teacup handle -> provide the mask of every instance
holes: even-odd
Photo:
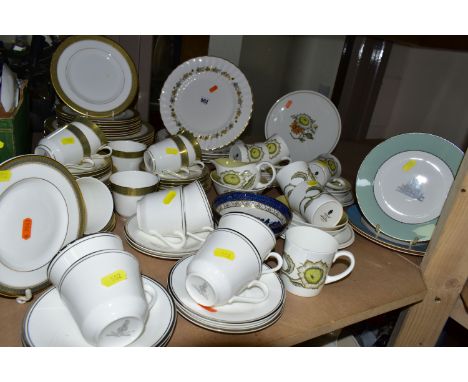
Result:
[[[260,187],[258,186],[267,187],[273,183],[276,177],[276,169],[273,164],[272,164],[268,162],[261,162],[255,166],[258,168],[259,173],[261,173],[261,169],[265,167],[268,167],[272,169],[272,176],[270,180],[268,182],[264,183],[259,180],[257,184],[256,183],[255,188],[256,188]],[[260,179],[261,179],[260,175],[259,178]]]
[[[84,169],[82,168],[88,169],[92,169],[95,167],[95,163],[94,160],[88,157],[86,157],[82,159],[82,161],[78,164],[68,164],[64,165],[68,168],[73,169]],[[82,165],[86,163],[90,164],[90,166],[84,166]]]
[[[195,160],[193,163],[193,165],[200,167],[200,169],[204,169],[205,165],[204,162],[203,162],[199,160]]]
[[[151,309],[154,305],[157,300],[157,293],[155,289],[149,285],[143,285],[143,287],[148,306],[148,309]]]
[[[96,150],[99,151],[105,150],[108,152],[105,154],[92,154],[91,157],[93,159],[102,159],[111,157],[113,151],[111,147],[107,145],[102,145]]]
[[[347,184],[345,180],[341,178],[337,177],[336,178],[332,178],[326,183],[335,183],[342,187],[346,186]]]
[[[187,231],[186,235],[194,239],[203,243],[204,241],[205,243],[206,238],[202,238],[198,236],[193,233]],[[200,232],[210,232],[214,231],[214,228],[212,227],[210,227],[206,226],[208,227],[203,227]]]
[[[276,267],[272,268],[262,272],[262,275],[273,273],[281,269],[283,265],[283,259],[281,255],[275,252],[271,252],[265,259],[266,260],[271,257],[276,259],[277,265]]]
[[[283,157],[278,161],[276,162],[278,163],[285,162],[284,165],[284,166],[288,164],[292,161],[291,157]]]
[[[335,255],[333,259],[332,264],[340,257],[345,257],[349,259],[350,263],[350,264],[346,270],[339,274],[333,276],[327,275],[325,282],[325,284],[327,284],[335,282],[342,279],[351,273],[351,272],[354,268],[355,264],[355,259],[352,253],[348,251],[340,251],[335,254]]]
[[[175,172],[171,170],[166,169],[161,171],[156,171],[155,173],[156,175],[160,175],[164,173],[174,176],[181,179],[186,179],[190,172],[191,171],[187,168],[183,167],[179,170],[187,175],[185,176],[184,176]]]
[[[167,240],[164,236],[155,231],[151,231],[149,234],[149,240],[153,242],[154,243],[155,241],[151,239],[151,236],[155,236],[167,246],[173,249],[181,249],[186,243],[186,236],[181,232],[177,231],[173,233],[177,236],[176,237],[181,239],[181,242],[177,244],[172,243]]]
[[[244,290],[249,289],[253,287],[257,287],[262,290],[263,294],[263,297],[259,298],[246,297],[242,296],[235,296],[231,298],[228,302],[228,304],[236,302],[252,303],[257,304],[255,303],[260,303],[264,301],[268,298],[269,294],[269,291],[267,285],[262,282],[257,280],[252,280],[247,286]]]

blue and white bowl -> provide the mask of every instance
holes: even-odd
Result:
[[[217,214],[221,216],[229,212],[240,212],[248,214],[257,218],[264,223],[269,226],[277,237],[286,229],[292,218],[291,212],[287,206],[274,198],[265,195],[243,192],[231,192],[220,195],[213,201],[213,209]]]

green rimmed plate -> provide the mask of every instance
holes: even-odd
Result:
[[[387,235],[400,240],[412,242],[428,241],[431,237],[446,198],[463,158],[463,152],[452,143],[440,137],[434,135],[421,133],[411,133],[395,136],[378,145],[366,156],[359,169],[356,181],[356,194],[358,203],[366,219],[377,229]]]

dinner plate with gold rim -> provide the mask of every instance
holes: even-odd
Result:
[[[169,76],[163,86],[160,97],[160,110],[162,119],[167,130],[172,134],[176,134],[181,130],[186,130],[192,133],[199,142],[202,150],[213,150],[227,145],[237,139],[246,128],[251,116],[253,103],[251,88],[245,76],[235,65],[221,58],[205,56],[191,59],[178,66]]]
[[[91,346],[83,337],[70,312],[62,301],[56,288],[52,287],[48,290],[31,306],[24,319],[22,327],[22,339],[25,346],[38,347],[87,347]],[[175,305],[170,295],[160,283],[146,276],[142,276],[143,285],[152,286],[157,292],[156,302],[150,310],[144,330],[140,337],[128,346],[133,347],[141,347],[164,346],[170,339],[176,324],[176,312]]]
[[[0,164],[0,194],[2,211],[11,211],[4,219],[0,219],[2,242],[8,241],[13,244],[6,246],[2,245],[2,259],[7,262],[9,266],[0,260],[0,293],[12,296],[22,295],[26,289],[42,288],[48,282],[46,270],[49,262],[59,249],[64,245],[83,235],[86,221],[86,211],[80,190],[75,180],[63,165],[50,158],[37,155],[26,155],[13,158]],[[36,189],[32,192],[21,185],[24,180],[28,187],[32,178],[34,184],[40,188],[36,193]],[[67,217],[62,213],[66,207]],[[49,206],[52,211],[46,211]],[[39,207],[33,206],[43,204]]]
[[[134,64],[127,52],[118,44],[107,38],[99,36],[73,36],[64,40],[55,51],[51,61],[50,71],[52,83],[58,95],[67,106],[80,113],[93,117],[109,117],[120,113],[126,109],[133,100],[137,92],[138,80],[136,69]]]
[[[98,124],[100,123],[109,124],[116,124],[116,125],[129,123],[127,121],[137,121],[141,120],[139,113],[133,109],[127,109],[122,112],[112,117],[92,118],[92,121]],[[56,114],[63,118],[72,120],[78,116],[83,116],[83,114],[77,112],[66,105],[62,104],[58,104],[56,107]]]

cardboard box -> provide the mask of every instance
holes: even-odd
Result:
[[[29,98],[28,94],[27,83],[25,82],[20,89],[19,101],[17,108],[7,115],[4,111],[0,116],[0,163],[15,156],[30,153],[32,148],[32,132],[29,125]]]

